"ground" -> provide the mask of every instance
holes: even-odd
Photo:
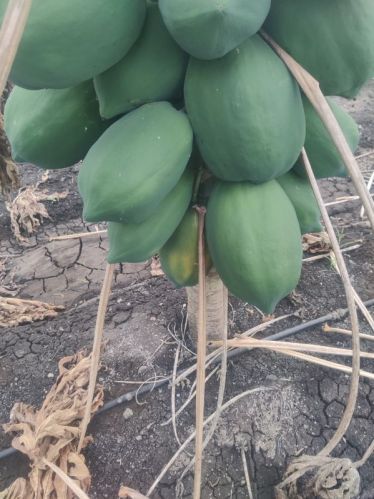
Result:
[[[0,330],[0,423],[8,422],[10,409],[16,401],[39,405],[55,380],[58,359],[84,348],[91,348],[99,290],[104,273],[107,243],[104,235],[59,241],[50,239],[56,236],[93,231],[98,228],[82,224],[81,203],[76,191],[76,168],[52,172],[40,187],[49,193],[68,191],[66,199],[45,202],[50,216],[26,245],[19,245],[12,235],[8,213],[0,203],[0,294],[40,300],[66,306],[55,319]],[[205,452],[202,498],[247,498],[241,449],[244,448],[255,498],[270,499],[292,457],[301,453],[316,454],[325,444],[336,428],[345,406],[350,376],[268,352],[254,351],[229,360],[225,401],[246,390],[259,389],[240,401],[223,414],[214,437]],[[117,267],[105,328],[105,347],[99,379],[105,389],[106,402],[137,388],[139,384],[128,384],[128,380],[141,381],[169,375],[173,369],[176,348],[184,333],[186,299],[185,290],[177,290],[163,277],[153,277],[149,263]],[[96,417],[88,429],[95,439],[85,452],[93,480],[90,498],[116,498],[121,483],[145,493],[166,463],[178,448],[171,425],[164,425],[171,415],[171,390],[168,383],[149,393]],[[346,307],[342,284],[329,259],[304,264],[302,279],[295,293],[282,301],[275,315],[292,314],[268,329],[266,335]],[[374,240],[370,230],[360,223],[360,206],[357,201],[328,208],[343,245],[360,244],[359,248],[346,254],[346,260],[355,288],[363,300],[374,298]],[[333,454],[356,460],[360,458],[374,437],[374,382],[361,378],[359,399],[354,419],[344,439]],[[374,148],[374,82],[370,82],[356,101],[343,102],[360,124],[363,133],[358,154],[364,154]],[[230,335],[244,331],[262,321],[258,311],[230,296]],[[175,498],[177,481],[190,459],[184,454],[163,479],[152,497],[160,499]],[[27,472],[27,461],[18,455],[0,461],[0,491],[17,477]],[[346,337],[338,335],[327,336],[319,326],[297,335],[298,340],[329,345],[350,347]],[[326,202],[354,193],[350,181],[335,179],[320,183]],[[361,499],[374,497],[373,457],[361,470]],[[179,438],[183,442],[194,428],[194,407],[192,403],[177,420]],[[215,373],[207,385],[207,416],[215,410],[219,373]],[[24,185],[31,185],[41,179],[41,173],[30,165],[21,168]],[[189,392],[191,382],[178,385],[176,400],[178,409]],[[182,497],[191,497],[192,474],[188,473],[183,481]],[[359,160],[363,171],[372,170],[373,155]],[[180,369],[193,361],[191,353],[184,349]],[[11,439],[0,431],[0,449],[8,448]],[[350,328],[347,318],[333,323],[340,327]],[[366,351],[373,351],[369,341],[362,344]],[[363,361],[363,368],[370,371],[370,361]],[[362,319],[362,332],[371,333]]]

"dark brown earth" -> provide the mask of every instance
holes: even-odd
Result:
[[[105,268],[106,238],[97,236],[63,241],[49,241],[53,236],[97,230],[92,226],[86,226],[80,218],[81,204],[76,188],[76,168],[50,173],[48,180],[39,187],[51,193],[68,190],[68,197],[57,202],[49,201],[45,203],[50,215],[26,247],[18,244],[12,235],[8,215],[2,203],[0,210],[0,293],[65,305],[67,309],[55,319],[0,330],[0,423],[8,422],[10,409],[16,401],[39,405],[55,380],[58,360],[83,348],[91,349],[98,295]],[[205,454],[202,498],[247,498],[241,452],[244,445],[255,498],[272,499],[274,485],[279,482],[288,462],[299,453],[315,454],[323,447],[336,428],[345,406],[349,382],[349,376],[267,352],[255,351],[229,361],[225,401],[250,388],[259,388],[258,392],[243,399],[223,414],[215,435]],[[175,289],[164,277],[152,277],[149,264],[118,266],[105,329],[106,345],[100,377],[107,401],[140,386],[122,383],[127,380],[141,381],[171,374],[178,341],[182,339],[186,305],[185,291]],[[85,451],[93,480],[90,498],[115,498],[122,483],[145,493],[164,465],[178,448],[171,425],[162,425],[171,415],[171,389],[166,385],[140,398],[96,417],[89,429],[95,442]],[[304,264],[302,279],[294,295],[282,300],[275,315],[295,314],[268,329],[267,335],[346,306],[343,287],[329,259]],[[329,208],[343,245],[360,241],[360,248],[346,254],[346,261],[355,287],[363,300],[374,298],[374,240],[369,229],[356,224],[360,219],[358,201]],[[345,438],[333,455],[358,460],[374,437],[374,382],[361,380],[359,399],[354,419]],[[361,154],[374,149],[374,82],[371,82],[356,101],[345,104],[362,127]],[[242,332],[262,321],[258,312],[235,298],[230,298],[230,335]],[[188,463],[188,456],[184,455],[166,476],[152,497],[162,499],[176,498],[176,481]],[[27,471],[27,460],[18,456],[0,461],[0,490]],[[334,335],[329,337],[318,327],[296,336],[298,340],[329,345],[350,347],[345,337]],[[354,193],[349,180],[336,179],[322,182],[325,202]],[[374,457],[361,470],[361,499],[374,498]],[[178,420],[179,439],[183,442],[194,428],[194,408],[193,403]],[[218,375],[214,375],[207,387],[207,415],[214,411],[218,386]],[[30,165],[22,168],[23,184],[30,185],[41,179],[41,173]],[[193,378],[177,387],[177,408],[188,395]],[[184,480],[183,497],[191,497],[192,474],[188,474]],[[359,161],[363,171],[373,171],[374,155]],[[180,367],[188,366],[193,360],[192,355],[184,350]],[[0,432],[0,449],[8,447],[11,439]],[[349,329],[349,321],[341,320],[334,324]],[[364,369],[373,370],[370,361],[364,361]],[[371,333],[362,319],[362,332]],[[367,341],[363,346],[368,352],[374,350]]]

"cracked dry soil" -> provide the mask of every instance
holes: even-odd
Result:
[[[16,401],[39,405],[55,380],[58,359],[84,348],[91,348],[99,290],[104,271],[107,242],[105,236],[58,241],[50,241],[54,236],[97,230],[80,219],[81,205],[76,189],[76,168],[52,172],[43,187],[51,192],[69,190],[68,198],[46,204],[51,217],[31,239],[27,247],[21,246],[12,237],[8,214],[0,203],[0,294],[41,300],[66,306],[66,310],[55,319],[0,330],[0,423],[8,422],[10,409]],[[242,400],[223,414],[216,433],[205,454],[202,498],[247,498],[241,451],[244,446],[254,493],[256,499],[271,499],[289,460],[300,453],[315,454],[324,446],[336,428],[345,406],[349,383],[349,376],[267,352],[253,351],[229,361],[225,400],[251,388],[261,388],[259,392]],[[185,291],[175,289],[164,277],[152,277],[149,264],[118,266],[106,321],[105,340],[100,381],[104,385],[106,401],[139,387],[127,381],[141,381],[171,373],[177,345],[173,336],[181,337],[181,325],[186,309]],[[178,448],[171,425],[164,425],[171,413],[171,389],[166,385],[144,396],[95,418],[89,429],[95,440],[85,452],[93,480],[90,498],[116,498],[121,483],[145,493],[164,465]],[[304,264],[302,279],[295,294],[283,300],[275,315],[295,314],[267,329],[269,334],[346,306],[343,287],[328,260]],[[364,300],[374,297],[374,239],[369,230],[358,225],[346,226],[359,220],[359,203],[353,202],[329,208],[343,244],[362,241],[360,248],[345,255],[354,286]],[[374,382],[361,380],[359,398],[353,422],[334,455],[358,460],[374,437]],[[356,101],[344,103],[363,128],[359,155],[374,148],[374,82],[371,82]],[[230,335],[241,332],[259,323],[262,317],[253,309],[231,296],[230,301]],[[153,497],[159,499],[176,498],[175,484],[190,459],[184,454],[162,481]],[[27,473],[27,461],[18,455],[0,462],[0,491],[17,477]],[[349,347],[347,337],[322,333],[321,328],[315,328],[298,335],[300,341]],[[335,179],[321,182],[325,201],[354,193],[350,181]],[[361,470],[361,499],[374,499],[374,457]],[[194,426],[194,404],[178,417],[177,427],[180,440],[186,439]],[[218,386],[218,374],[212,376],[207,386],[206,415],[214,411]],[[21,169],[24,184],[33,184],[42,177],[34,167],[26,166]],[[184,383],[177,387],[176,406],[180,407],[188,395],[191,383]],[[191,497],[192,475],[188,474],[183,481],[183,497]],[[373,157],[369,156],[360,162],[363,171],[372,170]],[[0,431],[0,448],[8,447],[11,439]],[[192,362],[191,354],[183,350],[181,368]],[[348,320],[341,320],[335,325],[349,329]],[[373,370],[369,361],[363,361],[363,368]],[[371,332],[362,319],[362,332]],[[374,350],[367,341],[363,346],[368,352]]]

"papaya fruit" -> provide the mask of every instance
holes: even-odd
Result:
[[[161,248],[171,236],[182,219],[191,201],[194,179],[194,174],[192,169],[188,167],[177,184],[155,210],[151,216],[142,222],[137,224],[133,223],[124,224],[111,222],[108,226],[109,248],[108,263],[133,263],[145,261],[158,252]]]
[[[285,173],[292,168],[304,144],[305,136],[305,119],[300,92],[296,83],[281,60],[259,36],[255,35],[243,43],[238,49],[231,52],[222,58],[211,61],[202,61],[191,59],[187,71],[185,86],[185,103],[196,137],[198,146],[205,162],[214,175],[223,180],[230,181],[250,181],[254,183],[266,182]]]
[[[87,81],[73,88],[63,89],[29,90],[18,87],[14,87],[5,105],[4,120],[4,127],[11,146],[13,158],[19,162],[28,162],[45,169],[56,169],[70,166],[83,159],[90,148],[112,122],[105,121],[100,117],[98,103],[92,81]]]
[[[84,203],[83,218],[89,222],[108,221],[127,223],[139,223],[148,218],[159,204],[177,183],[186,167],[192,152],[193,133],[187,116],[182,112],[175,110],[168,102],[157,102],[142,106],[126,115],[109,127],[89,151],[83,163],[78,176],[78,187]]]
[[[347,172],[340,155],[328,132],[319,116],[307,98],[303,97],[304,108],[306,119],[306,135],[305,148],[316,178],[339,177],[347,176]],[[331,98],[327,98],[329,105],[335,116],[344,134],[349,146],[353,153],[357,148],[359,143],[360,137],[358,126],[351,116]],[[295,165],[294,170],[300,176],[307,177],[305,169],[301,158],[299,158]]]
[[[100,105],[100,112],[103,117],[110,118],[127,112],[148,102],[170,100],[182,96],[184,78],[186,70],[188,56],[180,48],[168,32],[161,17],[157,2],[148,2],[146,21],[142,33],[134,45],[122,60],[105,72],[95,78],[95,86]]]
[[[301,233],[304,234],[314,232],[321,232],[322,228],[320,220],[321,214],[311,186],[309,180],[300,177],[291,171],[284,175],[277,178],[276,180],[281,186],[287,195],[294,207],[299,222]]]
[[[167,28],[178,43],[186,52],[199,59],[208,60],[222,57],[227,53],[237,47],[260,29],[269,11],[271,0],[226,0],[218,2],[214,0],[159,0],[160,9]]]
[[[272,0],[270,12],[264,26],[265,31],[288,52],[317,79],[324,94],[329,95],[338,95],[350,98],[355,96],[364,83],[374,75],[374,1],[368,0]]]
[[[226,182],[218,182],[213,191],[208,204],[206,219],[206,234],[209,251],[215,267],[221,278],[231,293],[268,314],[273,312],[278,302],[295,288],[300,278],[302,259],[301,235],[298,220],[291,202],[279,184],[274,180],[258,185],[247,182],[236,183]]]
[[[33,0],[25,31],[11,71],[10,78],[16,85],[30,89],[55,88],[65,88],[75,86],[101,73],[120,60],[132,46],[140,33],[145,18],[146,6],[145,0],[68,0]],[[9,0],[0,0],[0,18],[3,18]]]
[[[178,288],[185,287],[194,286],[198,284],[199,274],[199,262],[198,247],[199,243],[198,220],[198,214],[194,208],[190,208],[186,213],[176,230],[159,252],[161,266],[165,274]],[[211,259],[205,245],[205,265],[207,274],[211,267]]]

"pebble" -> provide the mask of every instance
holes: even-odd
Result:
[[[123,414],[124,419],[127,420],[131,418],[134,414],[132,409],[128,408],[126,408]]]

